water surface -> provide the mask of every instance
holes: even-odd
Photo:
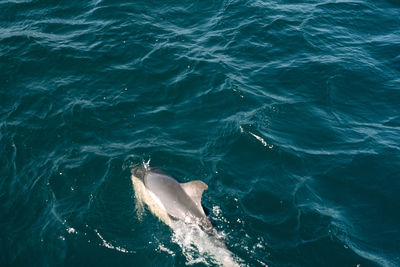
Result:
[[[128,166],[150,160],[152,166],[161,167],[182,182],[201,178],[210,187],[203,197],[203,203],[230,250],[243,266],[400,266],[400,147],[400,4],[396,1],[123,1],[28,1],[0,1],[0,231],[0,264],[15,266],[201,266],[219,264],[199,253],[187,249],[172,231],[146,210],[140,219],[135,209],[135,199]]]

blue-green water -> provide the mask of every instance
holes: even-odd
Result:
[[[129,166],[149,159],[151,165],[163,168],[183,183],[199,178],[210,186],[203,197],[203,204],[239,264],[247,266],[399,266],[400,261],[400,5],[398,1],[134,1],[28,1],[0,1],[0,266],[25,266],[199,266],[219,264],[179,243],[170,229],[146,210],[140,219],[135,209],[135,197],[131,182]]]

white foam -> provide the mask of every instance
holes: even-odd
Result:
[[[70,233],[77,233],[77,232],[74,228],[70,227],[68,229],[67,227],[67,232]]]
[[[174,221],[172,226],[173,230],[172,241],[180,246],[187,261],[186,264],[191,265],[199,263],[203,263],[207,265],[214,264],[220,266],[239,266],[232,253],[225,247],[221,245],[220,241],[201,230],[199,226],[193,224],[189,224],[179,221]]]
[[[263,144],[263,146],[265,146],[271,149],[273,148],[273,145],[269,145],[263,138],[251,132],[249,132],[250,134]]]
[[[175,253],[169,249],[164,246],[164,245],[160,243],[158,247],[159,252],[160,251],[162,251],[166,252],[172,256],[175,256]]]
[[[146,163],[143,159],[143,165],[146,170],[148,170],[150,166],[150,163],[151,159],[150,157]]]
[[[131,254],[133,253],[137,253],[134,251],[129,251],[126,249],[119,246],[115,246],[105,240],[101,234],[95,229],[96,230],[94,230],[98,237],[102,240],[103,246],[110,249],[114,249],[120,252],[125,253]]]

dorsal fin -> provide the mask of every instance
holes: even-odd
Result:
[[[186,193],[194,202],[199,209],[204,213],[201,203],[201,198],[204,191],[208,189],[208,185],[203,182],[199,180],[189,182],[180,184],[183,189]]]

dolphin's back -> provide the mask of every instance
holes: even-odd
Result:
[[[172,218],[179,219],[185,221],[199,220],[202,221],[205,219],[204,211],[199,209],[194,200],[185,192],[180,183],[167,174],[160,170],[152,168],[150,171],[148,171],[144,177],[144,183],[148,190],[152,192],[159,200],[162,204],[166,211]]]

